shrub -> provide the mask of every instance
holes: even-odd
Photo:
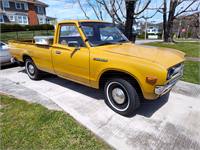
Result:
[[[137,35],[137,38],[142,39],[146,38],[145,37],[145,33],[143,31],[141,34]]]
[[[29,26],[31,25],[27,25],[23,26],[25,25],[13,24],[1,24],[0,27],[1,25],[0,29],[1,33],[8,32],[23,31],[30,31],[45,30],[54,30],[54,26],[52,25],[47,24],[39,25]]]

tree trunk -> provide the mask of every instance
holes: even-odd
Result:
[[[135,1],[126,1],[126,15],[125,30],[125,34],[128,39],[133,42],[135,42],[135,36],[134,38],[132,30],[134,18],[133,16],[135,8]]]
[[[167,28],[166,30],[167,26],[167,11],[166,13],[167,9],[166,6],[167,8],[166,4],[167,6],[166,0],[164,0],[163,6],[164,4],[163,11],[163,32],[164,36],[163,34],[164,42],[167,42],[167,30],[166,32]]]
[[[174,42],[173,37],[173,24],[175,12],[178,2],[178,0],[170,0],[170,5],[168,18],[166,30],[165,32],[166,32],[165,36],[165,40],[163,41],[168,42]]]

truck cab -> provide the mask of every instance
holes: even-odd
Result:
[[[61,77],[90,87],[104,90],[105,102],[111,109],[120,114],[126,116],[133,114],[135,109],[137,109],[140,105],[140,100],[143,98],[150,100],[156,99],[161,96],[169,92],[175,84],[181,77],[183,73],[183,69],[184,53],[171,49],[155,48],[136,45],[129,41],[117,27],[111,23],[101,21],[79,20],[68,20],[57,23],[54,37],[46,37],[36,36],[32,42],[10,41],[12,57],[17,61],[24,62],[27,73],[31,79],[36,80],[41,78],[41,73],[44,72],[55,74]]]

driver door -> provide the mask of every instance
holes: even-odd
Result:
[[[86,46],[82,39],[78,30],[75,24],[63,24],[59,26],[59,31],[57,44],[55,44],[52,51],[54,71],[55,71],[57,75],[83,84],[89,85],[89,50]]]

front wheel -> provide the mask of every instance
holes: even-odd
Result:
[[[25,68],[28,75],[30,79],[35,80],[39,80],[41,77],[41,71],[37,68],[32,59],[28,58],[25,60]]]
[[[135,110],[139,107],[140,103],[138,94],[137,94],[136,90],[130,82],[124,79],[120,78],[116,78],[110,80],[106,83],[104,88],[105,102],[111,109],[120,114],[124,116],[129,116],[134,115]]]

